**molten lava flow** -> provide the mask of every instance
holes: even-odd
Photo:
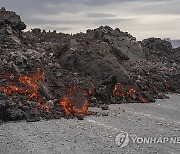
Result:
[[[44,104],[39,104],[38,108],[41,109],[45,110],[48,114],[50,111],[50,110],[49,106],[48,106]]]
[[[88,102],[85,102],[82,108],[80,109],[78,109],[71,104],[70,100],[66,97],[64,98],[62,98],[60,102],[60,103],[62,106],[66,115],[68,116],[72,114],[74,115],[83,114],[87,114],[88,112],[87,113],[88,105],[89,105]]]
[[[13,85],[10,85],[6,87],[5,86],[1,86],[0,88],[0,92],[1,91],[10,95],[12,93],[16,93],[17,92],[21,94],[25,93],[27,91],[23,91],[25,90],[23,89]]]
[[[121,96],[119,97],[125,98],[130,97],[131,94],[135,94],[138,95],[138,92],[133,88],[128,88],[130,89],[126,92],[124,92],[120,91],[120,83],[118,83],[114,86],[113,95],[116,96]],[[139,98],[139,101],[143,103],[147,103],[148,101],[144,98]]]
[[[134,88],[130,88],[127,93],[127,95],[134,94],[136,94],[137,93],[135,89]]]
[[[140,102],[145,103],[147,103],[147,100],[144,98],[139,98]]]
[[[17,93],[28,96],[31,100],[37,100],[39,103],[39,108],[49,112],[49,110],[48,106],[46,106],[44,101],[39,95],[39,91],[38,93],[39,88],[38,83],[42,78],[44,76],[44,72],[40,71],[39,67],[37,70],[37,74],[35,74],[31,76],[23,75],[19,76],[18,80],[20,85],[22,86],[17,86],[9,84],[8,86],[0,86],[0,91],[1,91],[8,94],[9,95],[13,93]]]
[[[120,96],[124,98],[126,95],[135,94],[137,93],[135,89],[133,88],[128,88],[130,89],[126,92],[122,92],[120,89],[120,83],[118,83],[114,86],[113,95],[118,96]]]
[[[20,86],[15,86],[17,85],[10,84],[6,86],[0,86],[0,91],[1,91],[8,94],[9,95],[13,93],[17,93],[28,96],[30,100],[37,100],[39,104],[35,109],[41,109],[47,112],[51,112],[50,111],[49,105],[48,107],[45,102],[39,94],[39,89],[38,82],[43,78],[44,74],[45,73],[39,70],[41,69],[38,69],[36,74],[30,76],[24,75],[19,76],[17,80]],[[60,104],[63,108],[66,115],[68,116],[71,114],[75,115],[80,114],[89,114],[91,113],[87,111],[88,109],[88,102],[86,98],[80,90],[75,87],[71,87],[67,96],[61,99]]]
[[[39,90],[38,83],[42,78],[44,75],[44,73],[39,71],[41,70],[39,69],[38,68],[38,73],[34,75],[30,76],[22,75],[19,77],[19,82],[22,84],[29,86],[30,89],[31,87],[31,90],[29,89],[30,94],[28,95],[30,99],[37,99],[39,98],[38,93],[38,88]]]
[[[88,109],[89,104],[87,100],[83,94],[82,91],[81,91],[75,87],[71,87],[69,90],[69,92],[66,97],[62,98],[59,103],[63,108],[65,114],[68,116],[72,114],[73,115],[84,114],[88,115],[92,113],[89,111],[87,111]]]
[[[118,83],[114,86],[113,95],[118,96],[120,96],[124,98],[125,97],[125,93],[121,91],[120,90],[120,83]]]
[[[3,92],[8,94],[17,93],[25,95],[28,95],[30,99],[37,99],[39,98],[38,93],[38,88],[39,90],[38,83],[39,81],[43,76],[45,74],[38,69],[38,73],[35,75],[31,76],[21,75],[18,79],[18,80],[21,85],[21,87],[13,85],[11,85],[11,84],[5,87],[6,86],[0,86],[0,90],[3,91]],[[23,85],[25,86],[22,86]]]

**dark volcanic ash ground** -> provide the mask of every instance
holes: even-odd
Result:
[[[166,98],[166,93],[180,93],[180,48],[173,48],[170,42],[157,38],[149,38],[142,41],[137,41],[135,37],[126,32],[122,32],[119,28],[113,29],[108,26],[102,26],[93,30],[89,30],[85,33],[79,33],[72,35],[42,30],[37,28],[27,32],[22,31],[27,27],[21,20],[20,16],[13,12],[7,11],[3,8],[0,11],[0,103],[0,118],[2,121],[26,119],[28,121],[36,121],[42,118],[50,119],[55,118],[67,117],[67,112],[63,109],[62,100],[66,98],[75,103],[79,109],[83,108],[84,102],[88,102],[90,106],[95,106],[99,107],[109,104],[134,103],[143,103],[154,102],[156,98]],[[69,118],[76,116],[83,120],[83,114],[88,114],[87,112],[79,113],[73,109],[68,117]]]

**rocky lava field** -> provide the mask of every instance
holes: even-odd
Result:
[[[127,32],[122,32],[119,28],[113,29],[108,26],[102,26],[93,30],[87,30],[86,33],[69,34],[59,33],[55,31],[47,31],[37,28],[24,32],[26,25],[21,20],[20,16],[15,13],[2,8],[0,11],[0,121],[13,121],[18,120],[37,121],[43,119],[62,118],[60,117],[71,118],[76,117],[81,120],[86,115],[95,115],[98,114],[87,110],[89,106],[93,106],[100,107],[104,110],[108,109],[108,104],[135,103],[145,103],[154,102],[158,98],[167,98],[166,93],[180,93],[180,48],[173,48],[170,42],[157,38],[150,38],[139,41]]]

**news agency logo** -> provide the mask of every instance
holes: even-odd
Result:
[[[135,136],[137,137],[133,137],[129,138],[131,137],[127,134],[129,133],[122,132],[124,133],[120,133],[116,136],[115,140],[115,144],[116,143],[118,147],[122,148],[127,146],[130,142],[131,140],[133,144],[167,144],[165,143],[172,144],[180,144],[180,137],[139,137]]]
[[[116,136],[115,141],[115,143],[120,147],[122,148],[128,145],[130,140],[129,141],[129,137],[128,133],[120,133]]]

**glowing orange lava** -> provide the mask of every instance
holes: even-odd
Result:
[[[61,104],[66,115],[68,116],[72,114],[74,115],[83,114],[87,114],[90,112],[87,112],[89,104],[88,105],[88,101],[87,103],[86,101],[81,109],[78,109],[71,104],[70,100],[66,97],[65,97],[61,99],[60,104]]]
[[[132,94],[136,94],[137,93],[135,89],[134,88],[130,88],[127,93],[128,95]]]
[[[113,95],[118,96],[120,96],[124,98],[125,97],[125,93],[121,91],[120,90],[120,83],[118,83],[114,86]]]
[[[114,86],[113,95],[115,96],[119,96],[123,98],[128,97],[129,97],[129,95],[133,94],[137,94],[138,96],[138,92],[133,88],[129,88],[127,92],[122,92],[120,89],[120,83],[118,83]],[[139,98],[139,101],[143,103],[147,103],[148,101],[144,98]]]
[[[147,100],[144,98],[139,98],[140,102],[145,103],[147,103]]]
[[[38,68],[36,74],[30,76],[24,75],[20,75],[18,79],[18,84],[21,86],[15,86],[17,85],[10,84],[6,86],[0,86],[0,91],[1,91],[8,94],[9,95],[13,93],[17,93],[28,96],[31,100],[37,100],[39,102],[39,106],[38,107],[47,111],[48,113],[49,111],[48,106],[46,106],[44,101],[39,95],[39,91],[38,93],[39,88],[38,83],[42,78],[44,76],[44,72],[42,71]]]
[[[70,114],[74,115],[83,114],[88,115],[92,114],[88,109],[89,104],[87,100],[83,94],[82,91],[81,91],[75,87],[71,87],[69,90],[69,91],[66,97],[62,98],[59,103],[63,108],[64,112],[66,115],[67,116],[72,115]]]

